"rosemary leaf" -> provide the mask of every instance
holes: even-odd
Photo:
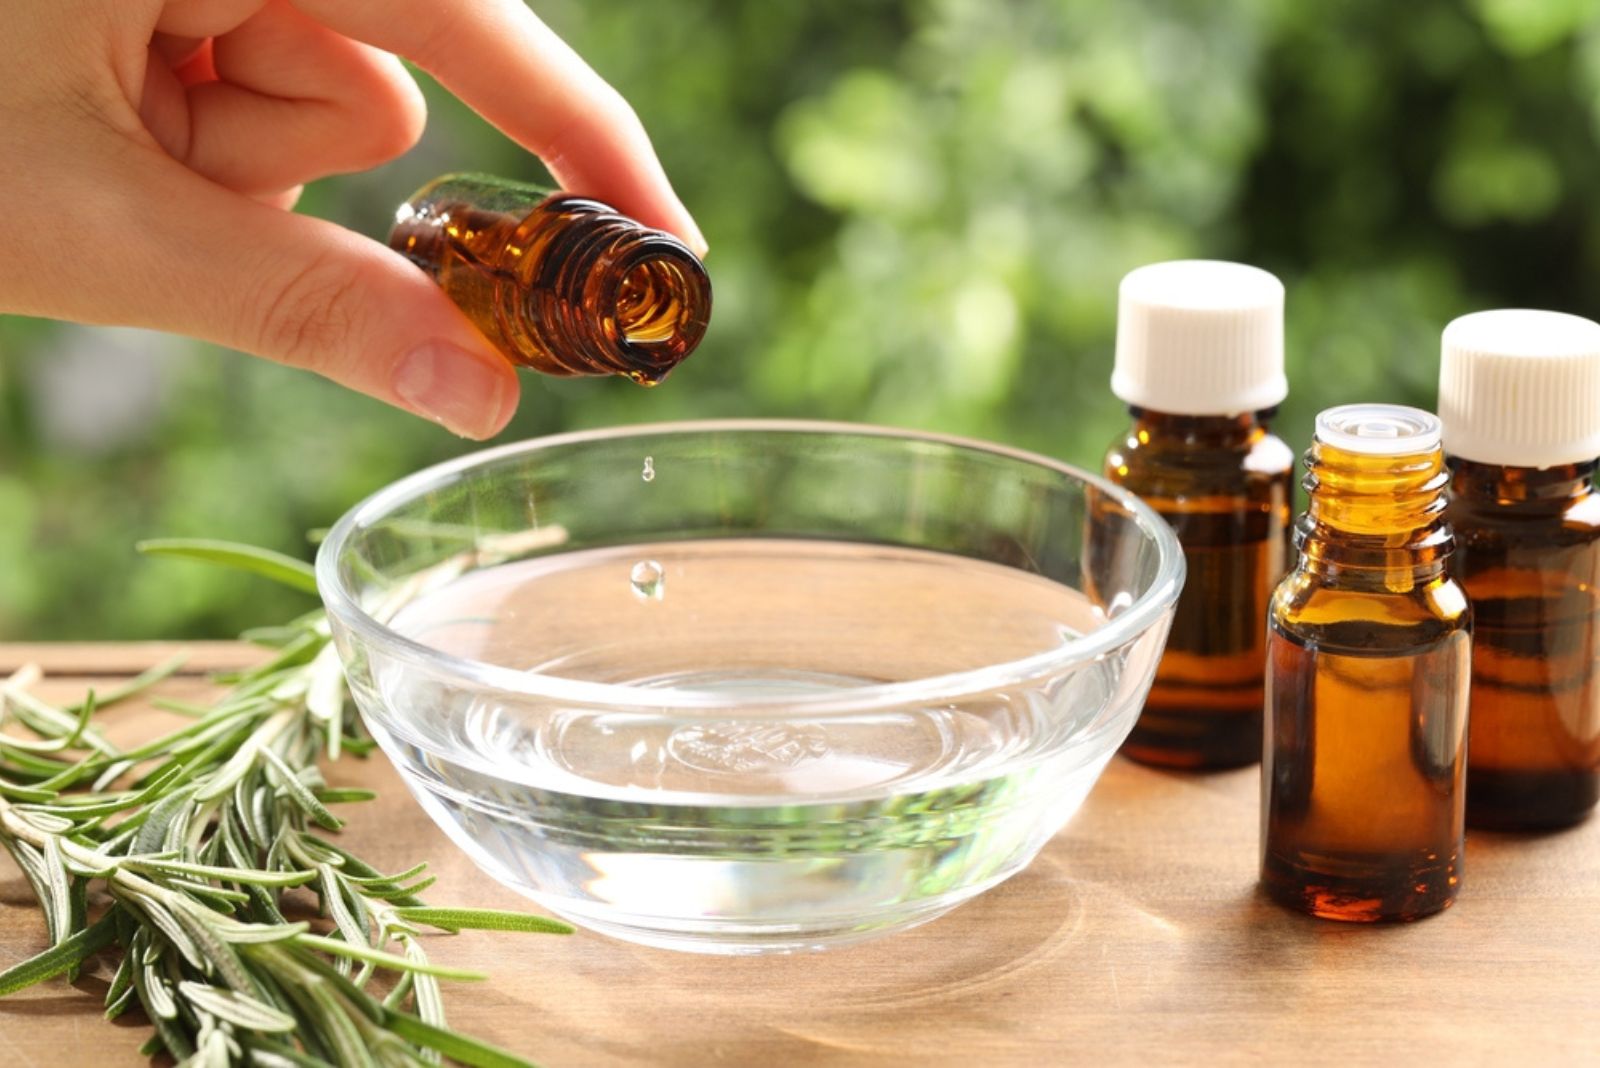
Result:
[[[573,927],[563,922],[531,914],[496,910],[414,906],[393,908],[393,914],[400,919],[447,930],[471,929],[568,934],[573,933]]]
[[[107,992],[105,1002],[107,1019],[113,1019],[122,1013],[131,1002],[133,991],[131,972],[132,968],[131,957],[125,953],[119,962]]]
[[[410,885],[390,888],[386,887],[374,887],[369,890],[370,895],[397,904],[403,904],[419,900],[417,896],[437,882],[437,877],[431,875]]]
[[[319,870],[319,893],[324,910],[346,942],[359,946],[370,946],[371,938],[364,926],[358,922],[348,906],[337,880],[336,870],[329,866],[322,866]]]
[[[114,919],[108,914],[95,923],[38,954],[0,973],[0,996],[5,996],[67,971],[113,941],[115,934]]]
[[[295,939],[295,943],[306,948],[315,948],[337,957],[345,957],[366,961],[398,971],[410,971],[450,979],[465,981],[476,981],[488,978],[483,973],[437,965],[424,961],[415,961],[357,944],[309,934],[304,934]]]
[[[108,1000],[103,1014],[105,1019],[114,1020],[121,1016],[135,1001],[137,994],[130,978],[123,987],[112,996],[108,992]]]
[[[360,802],[370,801],[376,799],[377,795],[374,791],[363,789],[322,787],[314,791],[316,798],[325,804]]]
[[[337,830],[343,827],[343,821],[334,816],[315,796],[311,789],[270,748],[265,748],[261,754],[276,773],[279,783],[298,806],[319,825],[329,830]]]
[[[117,750],[98,731],[87,725],[81,714],[70,714],[34,696],[19,684],[14,677],[0,684],[0,694],[17,719],[44,739],[54,742],[68,734],[72,736],[74,745],[79,739],[88,743],[88,747],[110,756],[117,756]],[[7,742],[14,748],[21,747],[25,748],[38,743],[17,743],[8,738]]]
[[[219,928],[218,935],[226,941],[236,944],[262,944],[291,941],[310,930],[310,924],[304,921],[267,924],[236,923]]]
[[[69,937],[72,930],[71,882],[62,859],[59,838],[53,835],[45,838],[43,853],[44,871],[47,892],[47,896],[42,903],[53,943],[59,945]]]
[[[436,1028],[444,1028],[446,1024],[441,990],[437,978],[418,972],[413,974],[414,998],[417,1015],[427,1025]],[[407,959],[426,960],[417,940],[410,936],[400,936]],[[422,1054],[429,1063],[438,1064],[441,1060],[439,1050],[429,1048]]]
[[[508,1052],[458,1033],[435,1027],[416,1017],[397,1011],[390,1011],[385,1021],[391,1031],[418,1044],[437,1051],[457,1062],[477,1068],[529,1068],[529,1062]]]
[[[32,802],[49,802],[55,799],[59,794],[54,790],[27,786],[8,781],[4,777],[0,777],[0,796],[5,796],[19,801]]]
[[[178,983],[178,992],[197,1008],[239,1027],[264,1032],[288,1032],[294,1029],[296,1022],[293,1016],[238,992],[189,981]]]
[[[96,696],[94,702],[94,710],[103,709],[142,693],[174,674],[187,662],[188,654],[180,652],[129,680],[114,687]],[[87,696],[85,701],[65,706],[63,710],[69,713],[77,713],[88,700]]]
[[[132,852],[136,854],[152,854],[160,850],[165,842],[168,828],[181,816],[187,814],[187,807],[196,788],[191,785],[174,789],[151,807],[132,844]]]
[[[313,594],[317,592],[314,570],[308,564],[274,551],[230,542],[208,539],[169,538],[140,541],[135,545],[138,552],[148,555],[182,557],[252,572],[280,583]]]
[[[263,886],[282,887],[302,885],[317,878],[315,871],[268,871],[216,866],[144,857],[129,857],[123,863],[123,867],[142,872],[161,872]]]
[[[328,805],[371,799],[371,791],[326,786],[317,762],[368,754],[376,745],[359,727],[322,612],[257,634],[276,650],[266,663],[237,675],[228,691],[210,705],[180,705],[154,696],[150,703],[181,708],[190,721],[124,752],[97,729],[101,708],[146,691],[178,670],[183,660],[173,657],[123,684],[57,708],[29,692],[43,674],[29,666],[0,682],[0,842],[15,859],[41,907],[51,946],[0,974],[0,996],[77,968],[103,949],[114,968],[103,1006],[109,1019],[138,1004],[154,1030],[145,1050],[166,1053],[187,1067],[253,1064],[282,1068],[379,1065],[415,1068],[448,1058],[469,1065],[527,1065],[512,1054],[448,1030],[442,980],[482,979],[481,974],[430,962],[423,929],[553,933],[571,930],[555,920],[501,911],[428,907],[419,895],[433,883],[424,863],[387,875],[322,835],[343,826]],[[304,590],[312,588],[310,567],[286,557],[226,543],[171,541],[145,546],[152,553],[196,558],[264,574]],[[285,918],[283,894],[310,882],[334,926],[332,937]],[[88,918],[91,884],[108,893],[111,904],[94,923]],[[381,1001],[364,988],[379,970],[394,977]]]
[[[374,874],[369,876],[350,874],[347,868],[346,881],[359,885],[399,884],[416,877],[426,871],[428,866],[424,861],[402,872],[389,876]]]
[[[74,722],[70,729],[54,735],[47,734],[42,740],[35,741],[13,737],[7,737],[7,744],[14,748],[36,753],[60,752],[74,747],[87,729],[95,708],[94,691],[90,688],[84,701],[78,703],[73,710],[60,710],[62,714],[73,716]],[[8,699],[20,700],[24,695],[7,688],[4,693]],[[18,716],[24,722],[29,722],[26,717]]]

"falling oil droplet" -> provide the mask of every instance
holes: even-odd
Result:
[[[643,481],[648,482],[653,481],[655,474],[653,463],[653,457],[647,455],[644,460],[642,475]]]
[[[659,601],[664,598],[665,579],[662,566],[654,560],[641,560],[634,565],[630,574],[630,580],[635,596],[642,600],[652,600]]]

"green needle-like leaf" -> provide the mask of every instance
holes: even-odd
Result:
[[[136,544],[136,550],[147,555],[182,557],[254,573],[293,588],[315,594],[317,590],[313,568],[304,562],[274,551],[226,541],[207,539],[170,538],[145,540]]]
[[[317,878],[314,871],[272,871],[252,870],[140,857],[127,859],[124,865],[135,870],[154,872],[169,872],[173,874],[262,886],[285,887],[301,885]]]
[[[275,752],[268,748],[262,750],[262,755],[278,774],[278,782],[295,802],[319,825],[329,830],[337,830],[343,827],[343,821],[333,815],[296,774]]]
[[[72,713],[79,712],[90,696],[94,698],[94,710],[104,709],[141,693],[174,674],[187,662],[188,654],[180,652],[129,680],[97,695],[92,690],[85,701],[65,706],[63,710]]]
[[[0,776],[0,796],[5,796],[17,801],[44,803],[54,800],[58,792],[54,790],[27,786],[11,782]]]
[[[375,745],[360,729],[320,611],[258,635],[277,651],[270,661],[234,676],[227,693],[210,705],[181,705],[189,721],[128,751],[113,746],[97,728],[102,708],[154,687],[183,663],[176,656],[129,681],[58,707],[30,693],[41,672],[27,668],[5,680],[7,732],[0,736],[0,837],[41,905],[52,947],[0,974],[0,996],[56,975],[73,975],[96,951],[110,948],[116,967],[103,1006],[110,1019],[138,1004],[155,1032],[145,1047],[197,1068],[245,1063],[286,1068],[374,1065],[416,1068],[449,1059],[457,1064],[526,1067],[526,1060],[447,1029],[444,980],[482,980],[481,974],[428,961],[423,928],[567,933],[566,923],[524,913],[427,906],[419,895],[434,882],[423,863],[386,875],[325,836],[343,826],[328,806],[371,799],[371,791],[326,785],[318,762],[369,753]],[[242,568],[308,591],[315,588],[308,565],[277,554],[219,542],[167,541],[144,545],[144,551]],[[284,919],[304,907],[308,882],[334,925],[334,935],[314,934],[309,923]],[[392,976],[381,1001],[366,985],[381,969]],[[91,924],[90,904],[108,896],[113,904]]]
[[[295,940],[297,945],[321,950],[332,955],[368,962],[397,971],[411,971],[459,981],[480,981],[488,977],[483,973],[414,961],[358,944],[304,933]]]
[[[471,929],[540,933],[569,934],[574,930],[569,924],[542,916],[513,911],[436,907],[410,907],[397,907],[391,911],[398,918],[411,922],[448,930]]]
[[[384,1019],[391,1031],[411,1041],[437,1051],[457,1062],[477,1068],[538,1068],[533,1063],[510,1052],[454,1032],[435,1027],[414,1016],[391,1010]]]
[[[115,924],[109,913],[98,921],[39,954],[0,973],[0,996],[5,996],[67,971],[112,942],[115,937]]]
[[[364,789],[344,788],[323,788],[315,790],[315,796],[321,801],[326,804],[362,802],[376,799],[377,795],[374,791]]]
[[[296,1025],[294,1017],[239,992],[189,981],[178,983],[178,992],[197,1008],[242,1028],[270,1033],[292,1031]]]

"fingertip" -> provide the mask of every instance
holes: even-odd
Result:
[[[498,355],[470,350],[449,340],[435,338],[418,343],[395,364],[391,384],[394,396],[404,408],[431,420],[461,436],[475,440],[485,440],[498,434],[510,421],[518,405],[521,387],[513,368]]]
[[[708,242],[690,212],[675,192],[658,163],[652,167],[654,181],[649,182],[645,194],[634,198],[654,209],[649,213],[660,221],[651,224],[650,219],[640,219],[650,225],[655,225],[679,238],[698,258],[704,258],[708,251]]]
[[[701,230],[691,217],[687,217],[688,233],[683,237],[686,243],[699,259],[704,260],[709,253],[709,246]]]
[[[520,378],[515,370],[509,363],[499,360],[503,372],[505,383],[500,396],[500,409],[496,417],[488,424],[491,428],[483,440],[496,436],[507,427],[515,415],[520,405]]]
[[[708,242],[692,216],[668,186],[655,199],[655,210],[641,216],[640,221],[666,231],[679,239],[698,257],[703,259],[708,251]]]

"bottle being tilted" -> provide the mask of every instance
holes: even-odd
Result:
[[[1283,286],[1273,275],[1254,267],[1216,261],[1177,261],[1142,267],[1125,276],[1120,288],[1113,392],[1130,406],[1133,424],[1105,455],[1105,477],[1141,496],[1175,529],[1184,551],[1188,575],[1149,699],[1122,752],[1142,762],[1186,768],[1217,768],[1250,764],[1260,759],[1265,645],[1263,623],[1271,591],[1287,569],[1294,457],[1288,446],[1270,432],[1269,421],[1288,392],[1283,369]]]
[[[1471,825],[1504,829],[1554,828],[1580,821],[1600,800],[1600,495],[1593,484],[1600,447],[1600,324],[1575,316],[1532,310],[1496,310],[1467,315],[1450,323],[1443,335],[1439,406],[1452,482],[1448,517],[1458,536],[1453,568],[1473,600],[1474,632],[1467,817]]]
[[[1298,565],[1274,593],[1269,616],[1266,739],[1263,773],[1262,884],[1274,899],[1319,917],[1352,921],[1413,920],[1450,906],[1460,888],[1471,645],[1469,600],[1446,568],[1454,538],[1444,518],[1446,481],[1438,418],[1413,408],[1372,404],[1337,407],[1320,414],[1307,463],[1308,508],[1297,524]]]
[[[398,211],[388,244],[428,272],[501,352],[517,364],[551,375],[622,375],[644,385],[655,385],[694,350],[705,333],[711,310],[711,286],[701,263],[689,248],[672,235],[648,228],[596,201],[490,176],[452,175],[436,179],[413,195]]]

